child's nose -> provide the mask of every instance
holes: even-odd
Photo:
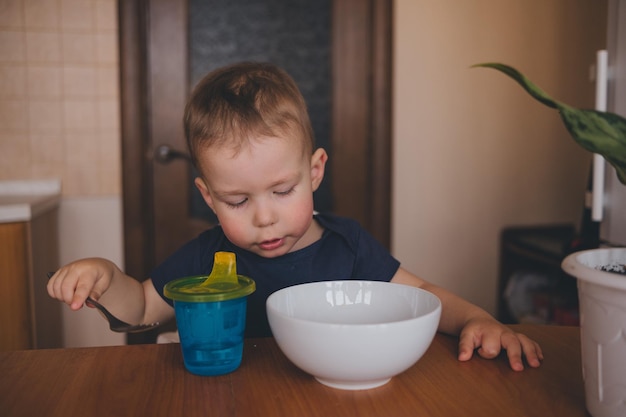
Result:
[[[254,222],[256,227],[265,227],[270,226],[276,223],[276,214],[269,204],[258,204],[255,211]]]

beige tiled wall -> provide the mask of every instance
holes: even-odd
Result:
[[[0,0],[0,179],[62,178],[64,196],[92,196],[119,195],[121,191],[117,23],[117,0]]]

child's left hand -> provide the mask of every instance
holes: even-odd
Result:
[[[459,347],[458,360],[465,361],[471,359],[475,350],[482,358],[491,359],[499,355],[502,349],[505,349],[511,368],[516,371],[524,370],[522,356],[524,356],[529,366],[535,368],[540,366],[543,355],[542,351],[538,343],[523,334],[517,333],[494,319],[485,317],[471,319],[462,330],[459,337]]]

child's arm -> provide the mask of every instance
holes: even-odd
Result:
[[[100,302],[114,315],[120,319],[132,324],[159,322],[164,322],[173,317],[173,310],[159,295],[149,279],[142,283],[125,274],[113,262],[100,258],[88,258],[71,263],[59,269],[49,281],[47,287],[50,296],[68,304],[73,311],[82,308],[87,297],[90,296]]]
[[[400,268],[392,278],[392,282],[412,285],[430,291],[439,297],[442,303],[442,313],[438,331],[459,336],[459,349],[458,360],[465,361],[471,359],[475,348],[480,356],[486,358],[493,358],[499,355],[502,348],[506,350],[511,368],[518,371],[524,369],[522,356],[526,357],[527,363],[532,367],[539,367],[543,356],[540,346],[534,341],[522,334],[514,332],[509,328],[498,321],[482,309],[440,287],[431,284]]]

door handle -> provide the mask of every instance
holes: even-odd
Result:
[[[160,145],[155,149],[154,154],[154,159],[158,162],[163,164],[167,164],[176,159],[182,159],[191,162],[191,158],[187,153],[174,149],[167,145]]]

